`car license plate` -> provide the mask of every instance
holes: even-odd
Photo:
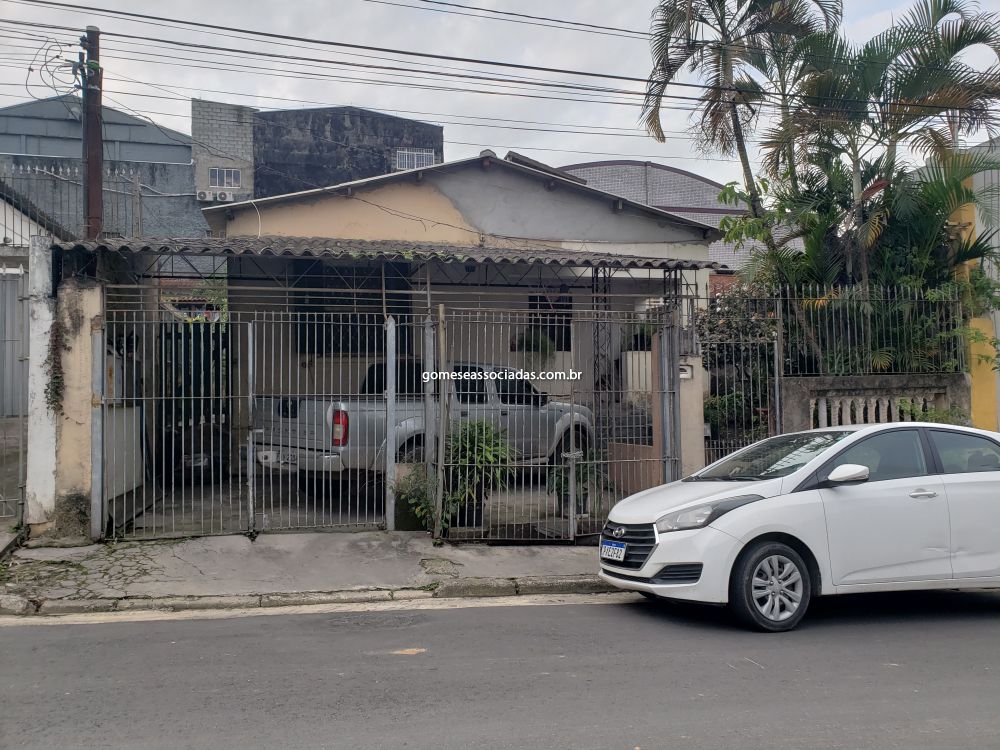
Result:
[[[600,558],[613,561],[624,561],[626,550],[626,543],[622,542],[606,541],[602,541],[600,551]]]

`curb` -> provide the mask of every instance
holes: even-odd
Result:
[[[433,598],[471,598],[547,594],[582,594],[609,593],[616,590],[594,575],[546,576],[448,579],[424,588],[380,589],[376,588],[338,591],[282,592],[237,595],[138,597],[79,599],[55,599],[36,601],[17,594],[0,594],[0,615],[40,616],[127,611],[157,610],[176,611],[218,609],[244,610],[248,609],[340,603],[355,603],[405,601]]]

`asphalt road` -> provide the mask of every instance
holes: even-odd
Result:
[[[7,748],[417,748],[561,748],[607,750],[701,749],[884,750],[1000,749],[1000,594],[944,594],[852,597],[821,604],[799,631],[779,636],[740,631],[719,610],[634,603],[391,611],[76,625],[37,625],[0,628],[0,747]]]

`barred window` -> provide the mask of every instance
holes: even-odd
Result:
[[[401,148],[396,150],[396,170],[406,170],[415,169],[432,166],[435,162],[435,154],[434,149],[420,148]]]

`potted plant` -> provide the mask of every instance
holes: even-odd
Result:
[[[503,431],[489,421],[472,421],[459,424],[447,442],[443,522],[447,521],[447,526],[473,527],[482,525],[483,507],[485,501],[492,492],[507,488],[513,475],[517,454],[509,443]]]
[[[413,464],[412,468],[399,478],[393,487],[397,501],[397,512],[396,527],[400,530],[418,530],[420,526],[429,531],[433,531],[434,523],[434,489],[431,484],[426,465],[422,464]],[[406,514],[398,512],[400,507],[409,509],[409,514],[415,522],[412,529]]]

